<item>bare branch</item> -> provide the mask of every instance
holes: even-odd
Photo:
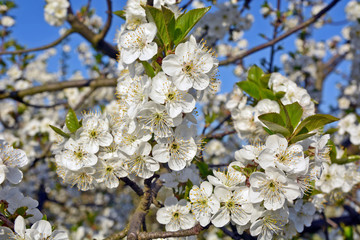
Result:
[[[29,96],[45,92],[50,92],[62,90],[68,88],[72,88],[89,87],[93,88],[106,87],[112,87],[117,85],[117,79],[113,78],[112,79],[104,78],[98,78],[96,79],[79,80],[50,83],[44,85],[17,91],[5,92],[0,92],[0,99],[12,98],[13,99],[21,99],[26,96]]]
[[[0,220],[4,225],[4,226],[8,227],[13,230],[14,230],[14,224],[7,218],[6,217],[6,216],[1,213],[0,214]]]
[[[10,55],[16,54],[20,54],[32,52],[44,50],[48,49],[57,45],[60,43],[71,34],[75,32],[71,29],[67,31],[61,36],[61,37],[51,43],[48,44],[43,46],[34,48],[19,50],[14,51],[10,51],[0,52],[0,55],[7,55],[12,54]]]
[[[127,225],[121,232],[113,234],[105,239],[106,240],[112,240],[123,239],[127,234],[129,229],[129,225]]]
[[[110,0],[106,0],[107,4],[107,9],[108,7],[107,14],[107,20],[102,30],[99,34],[99,38],[102,39],[104,39],[109,30],[111,26],[112,18],[112,1]]]
[[[102,34],[96,34],[91,30],[82,22],[79,20],[77,16],[72,13],[71,8],[70,9],[69,7],[68,12],[67,20],[72,27],[73,31],[78,33],[88,41],[94,46],[94,48],[100,51],[106,55],[114,59],[117,59],[118,50],[113,46],[104,40]]]
[[[196,235],[200,233],[204,228],[199,224],[197,224],[197,225],[190,229],[186,230],[182,230],[174,232],[142,232],[138,234],[138,239],[140,240],[144,240],[158,238],[159,238],[180,237]]]
[[[136,192],[138,196],[140,196],[144,195],[144,191],[134,182],[127,177],[122,177],[124,178],[120,178],[124,183],[130,187]]]
[[[151,182],[153,178],[150,178],[145,180],[144,185],[145,185],[144,194],[141,199],[135,211],[130,220],[129,226],[129,230],[127,235],[127,239],[130,240],[137,240],[143,220],[149,210],[152,200],[152,196],[153,194],[152,189]]]
[[[265,48],[270,47],[280,41],[286,38],[296,32],[314,23],[315,22],[327,12],[337,4],[340,0],[334,0],[318,13],[301,24],[293,28],[292,28],[285,33],[274,39],[266,43],[259,45],[244,52],[236,56],[229,57],[228,59],[221,61],[220,61],[219,65],[227,65],[235,62],[245,57],[261,50]]]

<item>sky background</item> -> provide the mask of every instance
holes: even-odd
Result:
[[[15,17],[16,23],[12,29],[14,38],[29,48],[41,46],[50,43],[59,37],[59,33],[60,27],[54,27],[45,22],[43,9],[45,5],[45,0],[15,0],[18,7],[10,12],[11,16]],[[255,0],[251,2],[250,11],[254,16],[255,21],[251,29],[245,32],[244,37],[249,43],[249,48],[256,46],[266,41],[258,34],[264,34],[271,37],[273,29],[270,25],[268,19],[264,20],[260,14],[260,8],[263,0]],[[322,104],[320,110],[328,113],[330,105],[336,106],[336,97],[338,93],[335,86],[336,82],[345,82],[337,75],[333,74],[325,81],[325,86]],[[80,62],[76,53],[76,48],[80,43],[85,41],[82,37],[76,34],[71,34],[69,44],[72,47],[68,61],[70,75],[76,70],[83,69],[84,74],[86,72]],[[233,84],[240,80],[232,74],[233,66],[220,67],[221,92],[227,92],[231,91]],[[335,35],[341,35],[341,29],[347,24],[333,24],[314,31],[314,38],[318,41],[324,41]],[[344,12],[344,8],[348,1],[342,0],[330,11],[330,16],[336,22],[345,23],[346,17]],[[285,49],[275,54],[275,65],[282,66],[280,59],[281,54],[294,50],[294,45],[295,35],[280,42]],[[260,59],[264,57],[268,58],[270,54],[270,47],[245,58],[245,66],[250,66],[254,64],[260,65]],[[114,43],[115,35],[123,22],[119,17],[114,16],[111,29],[107,35],[106,40],[111,43]],[[96,10],[96,14],[100,16],[106,21],[106,13],[107,9],[105,0],[92,0],[92,5]],[[60,53],[56,56],[51,58],[49,64],[49,72],[55,72],[59,70],[59,59]],[[113,0],[113,11],[122,10],[126,2],[125,0]],[[79,10],[81,6],[86,4],[88,0],[72,0],[71,3],[74,11]],[[345,62],[340,65],[342,72],[350,72],[350,66],[349,62]],[[282,7],[286,7],[288,1],[282,0]],[[276,5],[276,0],[267,1],[274,6]],[[55,48],[61,52],[61,45]],[[67,23],[63,26],[69,27]],[[214,7],[211,11],[217,10]]]

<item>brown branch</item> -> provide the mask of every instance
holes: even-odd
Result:
[[[117,85],[117,79],[113,78],[112,79],[104,78],[96,78],[98,79],[77,80],[71,81],[67,81],[51,83],[22,90],[17,91],[5,92],[0,92],[0,99],[12,98],[13,100],[21,99],[26,96],[29,96],[45,92],[50,92],[62,90],[68,88],[72,88],[89,87],[93,88],[104,87],[112,87]]]
[[[0,52],[0,55],[16,54],[20,54],[32,52],[39,51],[43,50],[48,49],[57,45],[60,43],[67,37],[74,32],[72,29],[71,29],[66,32],[59,38],[51,43],[48,44],[43,46],[34,48],[19,50],[14,51],[10,51]]]
[[[13,230],[14,230],[14,224],[5,216],[1,213],[0,214],[0,221],[5,225],[3,226],[8,227]]]
[[[129,229],[129,225],[127,225],[121,232],[113,234],[105,239],[106,240],[111,240],[124,239],[122,238],[126,237],[127,234]]]
[[[227,65],[235,62],[245,57],[261,50],[265,48],[270,47],[280,41],[286,38],[296,32],[314,23],[315,22],[327,12],[337,4],[340,0],[334,0],[329,4],[317,14],[310,18],[306,21],[299,25],[293,28],[292,28],[285,33],[274,39],[266,43],[259,45],[248,50],[236,56],[229,57],[228,59],[221,61],[220,61],[219,65]]]
[[[113,46],[104,40],[102,34],[96,34],[85,25],[77,16],[73,14],[71,8],[69,8],[68,13],[67,20],[70,25],[71,25],[73,30],[78,33],[88,41],[91,43],[94,48],[100,51],[104,54],[114,59],[117,59],[118,50]]]
[[[186,230],[182,230],[174,232],[142,232],[138,234],[138,239],[140,240],[144,240],[158,238],[159,238],[180,237],[196,235],[200,233],[204,228],[199,224],[197,224],[197,225],[190,229]]]
[[[208,137],[206,138],[211,139],[221,139],[226,136],[229,135],[235,134],[237,132],[234,130],[229,130],[231,131],[226,131],[222,133],[215,134]]]
[[[107,4],[107,20],[103,28],[99,34],[98,34],[100,39],[104,39],[109,30],[111,26],[112,18],[112,4],[111,0],[106,0]]]
[[[140,196],[144,195],[144,191],[142,190],[140,186],[139,186],[134,182],[127,177],[124,177],[119,179],[122,180],[122,181],[136,192],[138,196]]]
[[[145,185],[144,194],[141,199],[135,211],[130,220],[129,226],[129,230],[127,235],[127,239],[130,240],[136,240],[138,239],[138,235],[141,229],[141,226],[146,215],[149,210],[152,200],[152,196],[153,194],[152,189],[151,182],[153,178],[151,178],[145,180],[144,185]]]

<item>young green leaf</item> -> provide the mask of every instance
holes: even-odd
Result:
[[[260,79],[263,75],[264,74],[261,68],[255,65],[251,67],[248,71],[248,77],[247,77],[249,81],[251,81],[255,82],[260,83]],[[264,86],[267,87],[267,86],[268,85]]]
[[[125,15],[126,17],[125,13],[126,14],[124,10],[118,10],[120,11],[115,11],[112,13],[119,17],[125,20],[126,20],[126,19]]]
[[[292,126],[287,126],[288,129],[291,129],[291,132],[297,126],[300,121],[303,114],[303,110],[301,106],[298,102],[293,102],[295,103],[279,106],[281,107],[280,111],[280,115],[281,115],[285,123],[289,122],[291,125]],[[289,118],[289,119],[286,118],[290,117]]]
[[[151,6],[146,5],[144,8],[146,12],[147,17],[149,21],[154,21],[155,24],[157,28],[157,35],[158,37],[165,46],[169,45],[171,41],[170,34],[169,36],[167,25],[165,21],[164,15],[162,11],[162,10],[155,8]]]
[[[204,179],[206,179],[208,175],[211,175],[212,173],[212,172],[209,168],[208,164],[207,164],[204,162],[197,161],[196,163],[195,163],[197,167],[199,170],[200,176]]]
[[[77,118],[76,114],[73,109],[70,108],[66,116],[65,122],[67,127],[71,133],[77,132],[75,131],[81,127],[81,126]]]
[[[308,117],[301,122],[294,132],[294,135],[298,135],[298,133],[307,133],[319,128],[320,128],[328,124],[339,120],[339,119],[333,116],[325,114],[317,114]]]
[[[164,17],[165,23],[167,27],[167,32],[170,39],[170,44],[174,41],[175,35],[175,16],[173,12],[169,9],[163,6],[162,7],[162,12]]]
[[[49,125],[52,130],[53,130],[58,134],[63,137],[68,138],[70,138],[70,135],[64,132],[60,129],[52,125]]]
[[[310,137],[316,134],[317,133],[305,133],[307,134],[303,134],[297,135],[294,137],[290,139],[289,144],[292,144],[305,139]]]
[[[200,8],[191,10],[184,14],[179,16],[176,20],[175,23],[175,35],[174,44],[177,45],[181,42],[183,41],[183,40],[196,24],[210,9],[212,7],[208,7],[204,8]]]
[[[286,137],[290,136],[291,133],[290,132],[286,127],[286,126],[280,114],[274,113],[266,113],[268,114],[263,114],[258,117],[269,129],[271,131],[274,133],[279,133]]]
[[[153,78],[155,75],[154,69],[152,67],[148,62],[144,61],[141,62],[146,72],[149,77]]]
[[[256,99],[257,100],[261,99],[260,94],[260,89],[258,85],[256,83],[248,81],[241,81],[236,84],[240,87],[238,88],[240,88],[252,97]]]

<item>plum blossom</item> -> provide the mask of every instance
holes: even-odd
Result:
[[[211,216],[216,213],[219,209],[220,208],[220,204],[216,197],[212,194],[213,192],[213,187],[209,182],[205,181],[206,182],[201,183],[200,187],[196,186],[196,185],[192,187],[191,191],[190,189],[189,197],[192,204],[192,211],[195,215],[197,221],[199,221],[200,225],[204,227],[208,225],[210,222]]]
[[[5,178],[9,181],[14,184],[18,184],[22,179],[23,175],[23,173],[17,168],[25,166],[28,162],[29,161],[24,151],[23,151],[19,149],[15,149],[5,141],[0,139],[0,184],[4,182]]]
[[[214,191],[215,196],[216,196],[221,204],[221,207],[217,213],[212,217],[211,222],[217,227],[221,227],[225,225],[231,221],[232,222],[238,225],[246,225],[250,220],[251,216],[252,206],[250,202],[248,201],[249,197],[249,188],[244,186],[237,188],[233,191],[227,189],[222,187],[216,187]]]
[[[309,161],[306,157],[304,159],[303,148],[300,144],[295,144],[288,146],[288,142],[285,137],[278,135],[272,135],[267,138],[264,150],[259,154],[258,162],[261,167],[265,169],[270,166],[275,167],[275,166],[280,169],[286,172],[291,173],[302,172],[308,168]]]
[[[173,231],[184,230],[189,229],[195,225],[195,216],[190,213],[191,204],[184,199],[182,199],[179,201],[174,197],[167,197],[164,203],[164,207],[158,210],[156,216],[157,221],[161,224],[165,224],[166,231]]]
[[[139,26],[133,31],[128,31],[124,33],[120,36],[120,44],[122,48],[121,51],[121,58],[125,64],[130,64],[134,62],[138,57],[141,61],[145,61],[149,60],[157,53],[158,47],[156,43],[151,41],[155,40],[154,39],[157,31],[155,23],[144,23]]]
[[[292,180],[286,177],[283,171],[271,166],[265,169],[265,173],[259,172],[252,173],[249,179],[250,185],[250,201],[253,203],[258,203],[264,201],[264,207],[269,210],[276,210],[282,208],[284,205],[286,200],[290,201],[294,200],[300,196],[301,192],[298,185]]]
[[[208,87],[210,82],[210,78],[208,74],[214,66],[214,60],[211,54],[204,50],[200,48],[196,42],[195,38],[191,36],[189,41],[182,43],[177,46],[175,50],[175,54],[168,55],[163,59],[162,66],[164,72],[170,76],[171,76],[174,83],[177,88],[182,91],[185,91],[193,87],[194,89],[199,90],[203,90]]]
[[[150,94],[150,98],[155,102],[159,104],[165,104],[169,116],[173,118],[177,116],[181,113],[190,113],[195,107],[195,100],[193,96],[188,93],[183,91],[179,91],[173,84],[171,80],[163,72],[159,72],[152,80],[152,89]]]

